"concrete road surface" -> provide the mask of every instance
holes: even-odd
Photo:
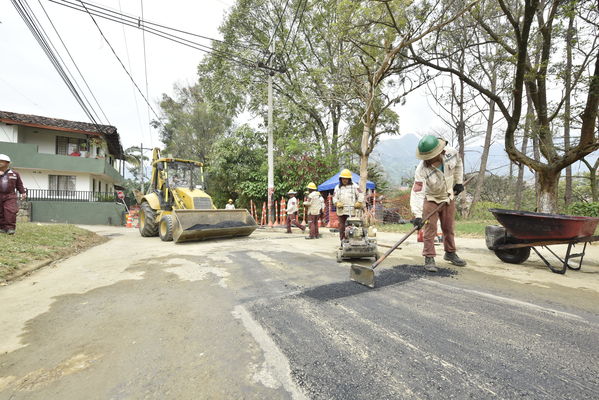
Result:
[[[319,240],[304,240],[302,235],[258,230],[248,238],[180,244],[165,243],[156,238],[141,238],[135,229],[88,226],[111,240],[0,289],[0,399],[449,399],[592,399],[599,393],[599,248],[594,245],[582,271],[570,271],[564,276],[553,274],[534,256],[523,265],[501,264],[479,239],[459,239],[460,255],[470,263],[466,268],[452,268],[438,260],[442,267],[438,274],[426,273],[421,266],[420,243],[408,242],[385,262],[377,273],[377,289],[369,289],[349,281],[349,263],[335,263],[336,238],[330,234]],[[379,240],[390,242],[399,236],[381,234]]]

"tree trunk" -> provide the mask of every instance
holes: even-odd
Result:
[[[570,132],[571,110],[571,89],[572,85],[571,81],[572,75],[572,42],[574,31],[573,27],[575,14],[571,12],[569,20],[568,29],[566,35],[566,57],[565,80],[564,84],[565,88],[564,117],[564,148],[566,152],[570,149]],[[570,164],[566,168],[566,175],[564,199],[566,207],[570,205],[572,201],[572,169]]]
[[[537,198],[537,211],[545,213],[554,213],[557,209],[558,191],[558,187],[560,172],[560,170],[555,170],[551,168],[547,168],[537,172],[540,184],[539,194]]]
[[[525,119],[525,124],[521,151],[523,155],[527,155],[528,141],[531,131],[533,120],[533,106],[528,95],[527,109],[527,113]],[[520,163],[518,171],[518,176],[516,184],[515,205],[515,209],[519,210],[522,206],[522,198],[524,186],[523,176],[524,176],[525,165],[522,163]],[[538,187],[535,173],[535,188]],[[533,146],[534,149],[534,143]]]
[[[479,197],[483,187],[491,141],[492,137],[495,111],[495,102],[490,99],[489,106],[489,112],[487,120],[487,124],[485,138],[479,171],[476,181],[476,185],[468,213],[468,217],[470,217],[472,211]],[[491,90],[496,91],[496,73],[494,69],[492,74],[491,85]]]
[[[363,131],[361,143],[360,154],[360,182],[359,187],[362,193],[366,193],[366,186],[368,175],[369,144],[371,132],[370,121],[365,119],[363,126]]]

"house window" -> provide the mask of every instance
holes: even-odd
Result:
[[[56,136],[56,154],[61,155],[69,155],[73,153],[79,152],[82,148],[86,148],[87,144],[86,139],[72,138],[73,137]]]
[[[58,175],[49,175],[49,190],[57,190],[76,191],[76,176]]]

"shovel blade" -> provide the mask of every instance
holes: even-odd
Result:
[[[355,264],[352,264],[350,270],[350,279],[353,281],[368,287],[373,288],[375,287],[375,276],[374,271],[372,268],[359,265]]]

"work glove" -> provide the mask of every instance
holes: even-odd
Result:
[[[363,205],[361,201],[360,203],[359,201],[355,203],[354,206],[355,209],[362,209]]]
[[[424,224],[423,219],[419,217],[415,218],[411,221],[414,227],[417,227],[418,230],[421,229]]]
[[[462,192],[464,191],[464,185],[462,184],[455,184],[453,187],[454,194],[457,196],[458,195]]]
[[[343,202],[340,202],[340,201],[336,203],[336,208],[339,209],[343,208],[344,206]]]

